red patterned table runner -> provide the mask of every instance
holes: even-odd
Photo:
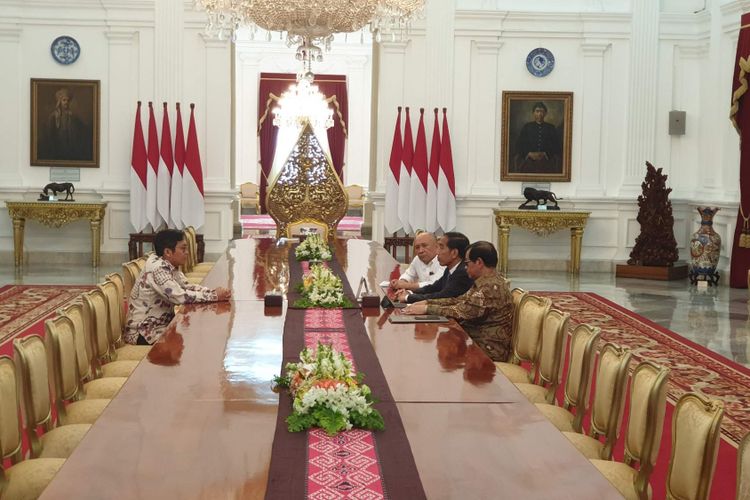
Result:
[[[376,432],[357,430],[346,431],[332,437],[318,429],[305,433],[290,433],[287,428],[286,419],[292,410],[292,398],[285,390],[281,393],[266,494],[266,498],[313,498],[317,499],[346,498],[400,498],[419,499],[426,498],[400,416],[364,326],[359,309],[314,309],[300,310],[288,309],[284,327],[282,368],[289,362],[298,362],[300,352],[305,346],[314,347],[318,342],[328,343],[351,359],[355,370],[366,373],[365,381],[378,401],[375,406],[385,419],[385,430]],[[341,267],[334,261],[332,267],[337,275],[342,276]],[[353,297],[349,284],[344,278],[345,293]],[[291,262],[290,270],[302,267]],[[296,285],[293,271],[290,285]]]

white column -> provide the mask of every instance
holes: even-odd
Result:
[[[257,129],[258,101],[260,65],[263,55],[260,51],[249,52],[247,49],[240,51],[238,46],[238,56],[236,60],[235,101],[235,167],[236,181],[238,185],[244,182],[260,183],[260,171]],[[242,136],[236,135],[243,132]]]
[[[372,97],[371,88],[371,73],[365,71],[370,63],[370,57],[350,55],[346,59],[348,86],[348,134],[344,159],[343,177],[346,184],[358,184],[369,190],[370,130],[370,121],[371,107],[367,105],[361,107],[360,103],[369,103]],[[362,133],[352,133],[352,131],[362,131]],[[356,112],[357,108],[361,112]]]
[[[20,186],[22,182],[20,172],[22,160],[26,167],[30,162],[28,146],[25,153],[21,152],[21,145],[29,143],[21,140],[20,134],[29,132],[29,105],[23,97],[21,92],[20,57],[20,38],[22,31],[21,27],[5,26],[0,29],[0,59],[4,62],[0,73],[0,86],[3,90],[0,94],[0,109],[4,110],[7,119],[0,120],[0,135],[3,139],[4,147],[0,148],[0,185],[7,186]],[[28,79],[24,83],[28,90]],[[25,123],[26,127],[18,126]]]
[[[137,47],[137,31],[124,29],[120,30],[115,29],[104,32],[109,44],[108,63],[108,84],[106,89],[101,89],[111,98],[101,98],[106,107],[102,107],[101,132],[106,131],[107,139],[100,141],[102,166],[106,165],[109,173],[102,178],[103,187],[129,189],[130,164],[132,141],[123,140],[123,136],[132,138],[134,117],[138,95],[138,79],[139,69]],[[147,124],[148,115],[142,115],[142,121],[145,118]]]
[[[426,108],[443,107],[448,107],[448,113],[452,111],[453,62],[454,48],[455,0],[426,1],[425,9],[426,23],[425,35],[426,51],[426,70],[425,81],[429,82],[426,87]]]
[[[203,162],[205,185],[205,190],[227,190],[231,188],[231,107],[232,103],[231,90],[231,42],[224,40],[215,40],[202,35],[205,46],[205,109],[196,109],[198,134],[201,149],[204,157]],[[189,120],[189,107],[185,106],[184,114],[182,120]],[[210,136],[211,141],[204,140]],[[201,121],[205,127],[199,126]]]
[[[377,181],[376,192],[385,193],[385,175],[389,168],[389,160],[398,106],[404,106],[404,82],[406,55],[406,50],[409,42],[383,42],[374,50],[380,50],[380,61],[377,88],[372,91],[378,93],[377,140],[376,154],[377,168]],[[376,241],[383,241],[384,233],[382,212],[383,205],[374,204],[373,216],[372,239]],[[406,113],[402,110],[402,128]]]
[[[633,195],[640,192],[640,185],[645,174],[645,162],[653,160],[655,150],[657,81],[659,36],[660,2],[652,0],[632,0],[631,38],[629,64],[628,107],[628,126],[626,140],[626,159],[624,177],[620,195]]]
[[[499,54],[504,42],[496,41],[475,41],[471,42],[471,74],[469,98],[470,119],[466,139],[462,141],[456,139],[462,131],[451,128],[452,145],[460,151],[460,144],[467,144],[468,150],[466,156],[454,155],[454,170],[458,173],[457,182],[461,172],[465,172],[467,185],[471,194],[497,195],[499,191],[499,148],[488,146],[498,144],[499,131],[500,103],[498,88]],[[466,165],[462,165],[455,160],[464,157],[468,159]],[[487,177],[489,172],[494,172],[492,178]],[[451,117],[449,108],[449,123]],[[442,111],[439,117],[442,121]]]
[[[169,103],[170,112],[174,111],[174,103],[181,97],[181,78],[183,74],[183,18],[184,0],[159,0],[154,2],[155,14],[155,38],[154,42],[155,68],[155,99],[154,103],[155,107],[165,101]],[[157,117],[160,123],[162,113],[157,113]]]
[[[584,59],[581,75],[582,79],[581,85],[583,90],[579,95],[582,100],[582,124],[578,147],[581,152],[579,172],[575,176],[577,182],[576,197],[600,197],[605,195],[604,182],[601,175],[605,171],[602,150],[602,131],[605,126],[604,114],[606,114],[604,94],[604,55],[611,44],[602,42],[586,41],[581,46]]]

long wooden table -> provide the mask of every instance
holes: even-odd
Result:
[[[265,310],[262,299],[266,290],[286,291],[288,285],[288,248],[251,240],[237,240],[231,244],[204,281],[208,286],[229,286],[233,291],[233,303],[185,307],[175,318],[175,334],[167,336],[137,368],[43,494],[43,498],[116,499],[264,498],[279,398],[271,391],[270,382],[282,363],[281,336],[286,310]],[[387,322],[387,312],[369,311],[363,320],[398,406],[427,498],[557,498],[594,499],[621,498],[615,489],[494,367],[487,364],[483,354],[470,346],[468,337],[458,325],[395,325]],[[372,288],[387,278],[397,263],[379,244],[360,240],[338,241],[337,254],[354,289],[364,275]]]

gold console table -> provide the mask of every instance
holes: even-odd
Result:
[[[571,251],[569,269],[571,273],[578,274],[580,270],[581,245],[585,226],[590,213],[586,211],[544,210],[494,209],[495,219],[498,228],[499,236],[500,269],[503,274],[507,273],[508,265],[508,250],[510,230],[511,226],[516,226],[533,232],[540,236],[546,236],[561,229],[570,228],[571,236]]]
[[[13,223],[14,250],[15,266],[23,266],[23,250],[25,223],[26,219],[35,220],[46,226],[58,228],[74,220],[88,219],[90,223],[92,242],[92,267],[98,267],[100,259],[101,231],[101,224],[105,214],[106,203],[88,203],[59,201],[55,202],[39,201],[23,202],[5,201],[8,211]]]

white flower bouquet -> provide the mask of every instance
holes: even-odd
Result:
[[[294,306],[306,308],[313,307],[335,308],[338,307],[351,307],[352,303],[344,296],[343,289],[343,284],[340,278],[336,277],[329,268],[319,264],[313,264],[303,278],[303,281],[297,287],[303,298],[295,301]]]
[[[317,234],[310,234],[297,247],[295,251],[295,256],[297,261],[328,261],[332,259],[332,253],[330,248],[326,242]]]
[[[376,409],[372,408],[373,400],[370,388],[362,383],[363,375],[354,373],[351,362],[341,353],[335,350],[331,346],[319,343],[316,350],[304,349],[300,354],[300,363],[287,363],[283,375],[274,379],[276,387],[287,388],[293,398],[293,411],[286,421],[290,432],[299,432],[314,427],[320,427],[330,435],[355,427],[371,430],[384,430],[383,417]]]

